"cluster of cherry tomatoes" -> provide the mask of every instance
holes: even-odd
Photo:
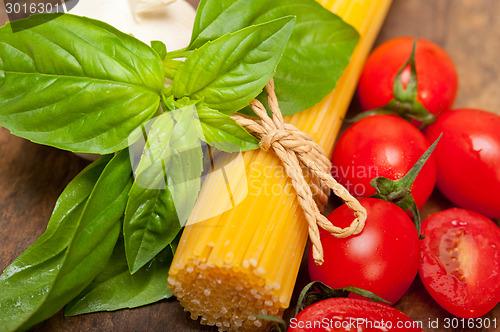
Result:
[[[458,77],[453,62],[442,48],[428,40],[403,37],[387,41],[372,52],[363,69],[358,88],[358,96],[363,110],[361,118],[344,132],[337,143],[333,157],[333,176],[358,198],[369,214],[365,227],[359,235],[339,240],[322,230],[321,238],[325,254],[325,263],[319,267],[309,258],[309,273],[312,280],[318,280],[334,288],[353,286],[368,290],[394,304],[406,292],[418,273],[426,289],[439,305],[457,317],[474,318],[484,315],[500,301],[500,228],[492,219],[500,219],[500,115],[476,109],[451,109],[458,89]],[[376,316],[382,309],[372,308],[367,304],[352,303],[350,313],[343,314],[352,299],[345,299],[338,309],[333,299],[330,304],[313,305],[301,312],[297,318],[305,320],[319,313],[339,317],[356,317],[356,306],[365,306],[358,317]],[[409,202],[419,209],[426,203],[436,184],[440,192],[457,207],[431,214],[421,225],[415,226],[411,219],[417,217],[397,202]],[[347,227],[353,219],[353,212],[343,204],[327,217],[338,227]],[[417,174],[412,174],[412,181],[406,181],[414,165],[437,138],[441,137],[433,152]],[[384,195],[385,201],[376,192],[376,176],[394,180],[383,182],[392,192]],[[395,309],[388,307],[386,314],[401,318]]]

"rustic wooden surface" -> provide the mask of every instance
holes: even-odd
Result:
[[[500,50],[500,0],[395,0],[376,44],[393,37],[404,35],[417,36],[435,41],[448,51],[455,62],[459,72],[460,84],[456,107],[474,107],[489,110],[500,114],[500,99],[498,95],[500,84],[500,62],[497,57]],[[87,163],[70,153],[38,145],[10,135],[6,129],[0,127],[0,271],[4,268],[42,234],[57,198],[64,187]],[[32,331],[214,331],[215,329],[202,326],[190,319],[175,300],[169,300],[140,308],[109,313],[100,313],[68,318],[59,313],[50,319],[34,327]],[[429,320],[438,318],[442,323],[444,317],[452,317],[439,307],[425,291],[418,277],[408,292],[395,306],[416,320],[424,321],[424,328]],[[424,216],[451,205],[436,191],[431,200],[424,208]],[[302,269],[297,284],[297,290],[308,281],[306,269]],[[500,304],[485,317],[500,319]],[[0,14],[0,24],[5,23],[5,17]],[[425,329],[429,331],[448,331],[444,329]],[[355,101],[350,110],[355,111],[357,106]],[[194,5],[198,0],[190,0]]]

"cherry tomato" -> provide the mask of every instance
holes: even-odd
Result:
[[[422,232],[425,237],[421,242],[421,261],[419,272],[423,284],[435,301],[452,314],[464,318],[475,318],[483,315],[492,309],[500,300],[500,230],[496,224],[489,219],[477,213],[459,208],[453,208],[433,214],[422,223]]]
[[[368,290],[392,303],[396,302],[407,290],[413,281],[417,273],[419,261],[419,239],[416,229],[408,215],[400,208],[394,204],[380,199],[366,198],[359,201],[366,208],[368,215],[366,223],[362,232],[356,235],[340,239],[335,237],[322,229],[320,229],[320,236],[324,251],[324,263],[317,266],[312,258],[312,250],[309,251],[308,267],[311,280],[317,280],[333,288],[340,288],[352,286]],[[353,212],[344,204],[332,212],[327,218],[337,227],[348,227],[354,218]]]
[[[370,180],[375,177],[380,176],[395,180],[404,176],[420,158],[430,145],[424,135],[415,127],[408,122],[393,115],[377,115],[364,118],[351,126],[342,134],[334,150],[332,161],[332,173],[335,179],[345,187],[354,197],[366,197],[375,194],[375,190],[370,184]],[[431,155],[412,185],[411,190],[414,199],[419,209],[425,204],[433,190],[436,180],[435,158]]]
[[[475,109],[458,109],[445,112],[438,117],[436,122],[427,128],[427,136],[430,141],[434,139],[442,132],[442,138],[434,151],[437,169],[437,186],[446,197],[457,206],[475,211],[492,218],[500,218],[500,116],[488,112]]]
[[[332,331],[422,331],[422,322],[415,322],[403,313],[391,307],[378,303],[360,299],[338,298],[332,298],[315,303],[302,311],[294,318],[290,319],[290,326],[287,332],[309,332]]]
[[[458,79],[456,70],[452,60],[442,48],[433,42],[418,37],[415,56],[416,71],[418,80],[417,99],[430,113],[437,114],[441,111],[450,109],[455,99],[458,87]],[[366,62],[359,81],[358,94],[362,109],[367,110],[382,107],[389,103],[394,97],[393,90],[394,82],[399,71],[409,58],[413,49],[414,38],[408,37],[399,37],[387,41],[379,46],[371,53]],[[404,88],[408,85],[410,75],[410,67],[406,66],[400,77]]]

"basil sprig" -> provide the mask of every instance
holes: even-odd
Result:
[[[0,331],[24,330],[56,313],[65,305],[67,315],[134,307],[154,302],[172,296],[166,285],[168,270],[182,229],[194,205],[200,189],[204,158],[203,143],[227,152],[244,151],[258,148],[258,141],[228,115],[244,109],[252,99],[258,97],[271,77],[276,77],[278,95],[287,115],[312,106],[331,90],[347,62],[358,37],[356,31],[312,0],[283,1],[207,0],[200,4],[190,45],[184,50],[169,52],[163,43],[153,40],[151,47],[103,22],[67,14],[40,14],[15,22],[23,28],[13,33],[10,24],[0,28],[0,124],[16,135],[32,141],[70,151],[105,155],[82,171],[67,187],[59,197],[45,233],[0,275]]]
[[[270,22],[257,25],[253,25],[233,33],[227,34],[203,45],[198,49],[192,52],[178,71],[174,79],[173,88],[174,97],[179,98],[186,96],[204,100],[205,105],[227,114],[231,114],[243,108],[262,91],[262,89],[273,76],[286,44],[282,42],[290,36],[295,21],[295,17],[285,17]]]
[[[280,109],[284,115],[290,115],[314,106],[333,90],[338,79],[349,62],[352,53],[359,39],[359,35],[353,27],[346,24],[336,15],[322,7],[317,1],[305,0],[226,0],[222,1],[214,0],[201,0],[194,24],[191,42],[188,49],[195,49],[225,34],[237,31],[249,25],[262,23],[288,15],[296,16],[296,23],[274,76],[275,89],[280,105]],[[259,98],[266,105],[267,99],[264,92]],[[251,113],[248,107],[244,113]]]
[[[0,277],[0,326],[4,330],[25,329],[52,316],[86,287],[105,266],[112,253],[121,229],[121,222],[132,180],[128,152],[125,150],[111,159],[104,157],[88,167],[70,183],[58,200],[52,217],[45,232],[39,239],[8,267]]]
[[[66,14],[40,14],[15,23],[24,27],[22,31],[12,33],[9,23],[0,30],[0,124],[16,135],[38,143],[76,152],[104,154],[115,152],[127,147],[129,135],[141,124],[154,116],[160,103],[160,94],[164,85],[163,63],[153,49],[134,38],[98,21]]]

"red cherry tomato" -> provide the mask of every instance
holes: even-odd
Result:
[[[408,122],[393,115],[377,115],[364,118],[351,126],[341,136],[335,148],[332,160],[333,165],[332,172],[334,178],[347,188],[350,193],[356,197],[367,197],[375,194],[375,190],[370,184],[370,180],[375,177],[381,176],[394,180],[401,178],[411,169],[430,145],[424,135],[415,127]],[[425,204],[433,190],[436,180],[435,158],[431,155],[412,185],[411,190],[414,199],[419,209]]]
[[[366,300],[342,298],[332,298],[315,303],[302,311],[294,318],[290,319],[290,325],[288,332],[351,331],[422,331],[422,322],[415,322],[403,313],[391,307],[374,302],[370,302]]]
[[[473,109],[458,109],[445,112],[438,117],[436,122],[427,128],[427,136],[430,141],[437,138],[439,134],[444,133],[434,152],[437,169],[437,185],[441,192],[452,202],[458,206],[478,212],[492,218],[500,218],[500,116],[484,111]]]
[[[421,242],[421,261],[419,272],[423,284],[435,301],[452,314],[464,318],[475,318],[483,315],[492,309],[500,300],[500,230],[496,224],[489,219],[477,213],[457,208],[453,208],[433,214],[422,223],[422,234],[426,237]]]
[[[405,293],[415,278],[418,269],[419,259],[419,239],[416,229],[408,215],[400,208],[392,203],[383,200],[371,198],[360,199],[361,204],[366,208],[368,216],[365,226],[360,234],[340,239],[320,229],[320,236],[324,251],[324,263],[317,266],[312,258],[312,250],[310,250],[308,263],[310,279],[322,282],[333,288],[340,288],[352,286],[368,290],[388,301],[394,303]],[[354,218],[353,212],[346,205],[342,205],[331,213],[327,218],[335,225],[341,227],[348,227]]]
[[[418,81],[417,99],[431,114],[437,114],[441,111],[447,110],[452,106],[455,99],[458,87],[458,79],[456,70],[452,60],[442,48],[433,42],[418,37],[415,56],[416,69]],[[414,38],[408,37],[399,37],[387,41],[379,46],[371,53],[366,62],[359,81],[358,94],[362,109],[367,110],[384,106],[394,98],[393,91],[394,82],[400,69],[409,58],[413,49]],[[410,73],[410,67],[406,66],[401,76],[403,87],[408,84]]]

